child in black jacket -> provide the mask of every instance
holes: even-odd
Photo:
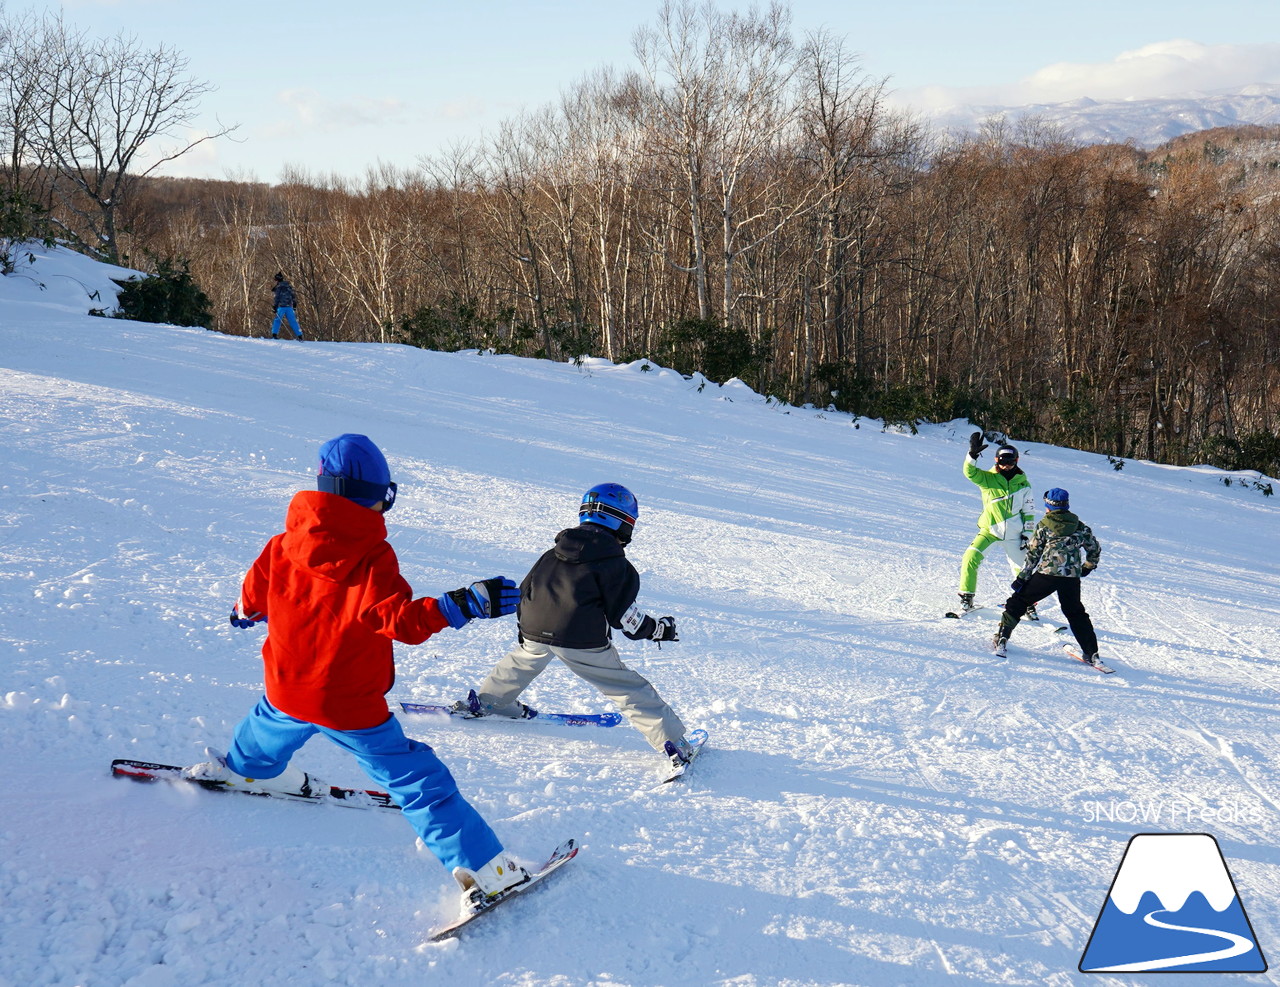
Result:
[[[579,510],[580,526],[559,532],[554,546],[537,561],[521,584],[518,645],[493,668],[478,690],[455,708],[473,715],[503,715],[520,719],[534,714],[517,698],[555,657],[609,698],[655,749],[682,762],[689,760],[685,725],[644,676],[625,666],[611,640],[611,627],[633,640],[678,641],[675,621],[670,615],[656,619],[635,607],[640,585],[639,574],[625,556],[638,514],[638,503],[629,490],[617,484],[601,484],[586,492]]]

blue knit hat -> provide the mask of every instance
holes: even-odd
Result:
[[[381,451],[366,435],[347,433],[325,442],[320,448],[317,481],[317,490],[338,494],[363,506],[371,508],[382,502],[386,511],[390,509],[395,500],[396,484],[391,482],[388,463]]]
[[[1044,493],[1044,503],[1046,508],[1050,511],[1069,510],[1069,494],[1065,489],[1059,488],[1052,488]]]

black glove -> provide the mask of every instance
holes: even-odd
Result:
[[[983,441],[983,432],[973,432],[969,441],[969,455],[976,460],[984,450],[988,447]]]
[[[470,616],[477,618],[490,618],[507,615],[515,611],[520,601],[520,588],[508,577],[493,577],[471,584],[467,592],[467,598],[471,608]]]
[[[1081,578],[1087,577],[1089,575],[1097,568],[1096,564],[1090,565],[1092,564],[1085,563],[1082,567]]]
[[[1024,531],[1020,533],[1019,546],[1021,550],[1025,552],[1028,549],[1030,538],[1027,532]]]
[[[670,616],[665,616],[655,620],[655,627],[651,635],[651,639],[658,642],[667,641],[678,641],[678,637],[675,620]]]

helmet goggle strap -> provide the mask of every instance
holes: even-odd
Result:
[[[593,500],[582,504],[579,511],[580,518],[593,514],[604,515],[621,523],[633,527],[636,519],[620,509],[604,502]]]
[[[317,476],[317,489],[322,492],[330,492],[349,499],[361,499],[382,501],[384,513],[391,510],[396,498],[397,484],[393,482],[384,485],[342,476],[334,476],[322,473]]]

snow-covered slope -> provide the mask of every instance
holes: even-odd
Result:
[[[944,130],[965,133],[977,132],[986,120],[1002,118],[1011,123],[1029,116],[1062,127],[1082,143],[1116,143],[1132,140],[1137,147],[1154,148],[1178,136],[1213,128],[1250,124],[1265,126],[1280,126],[1280,85],[1256,84],[1227,92],[1207,93],[1194,92],[1170,97],[1124,100],[1097,100],[1085,97],[1067,102],[1034,104],[1022,106],[962,105],[940,108],[928,114],[932,124]]]
[[[1280,951],[1280,743],[1274,730],[1280,675],[1280,501],[1211,469],[1174,469],[1019,442],[1035,489],[1062,485],[1103,543],[1102,568],[1084,585],[1111,677],[1064,658],[1042,627],[1021,626],[1005,662],[989,657],[990,620],[943,621],[979,501],[961,472],[966,423],[901,434],[850,417],[770,404],[741,387],[703,387],[666,370],[588,361],[582,366],[392,346],[281,342],[86,317],[89,291],[110,288],[102,269],[58,251],[18,278],[0,279],[0,975],[0,985],[625,984],[1152,984],[1151,977],[1082,977],[1075,969],[1129,836],[1142,831],[1209,832],[1220,841],[1263,950]],[[510,848],[531,861],[568,835],[587,847],[561,875],[452,943],[423,944],[425,932],[456,908],[453,884],[394,815],[255,801],[110,780],[107,761],[123,755],[187,764],[220,744],[260,694],[259,630],[233,631],[225,620],[245,569],[280,523],[290,494],[310,484],[317,445],[340,431],[366,432],[386,450],[401,491],[388,525],[407,577],[425,595],[501,572],[519,579],[595,482],[618,480],[638,493],[642,514],[630,555],[643,575],[642,606],[678,617],[682,640],[666,647],[625,643],[622,652],[711,743],[688,782],[655,790],[656,759],[635,731],[404,719],[410,732],[433,745]],[[399,650],[394,699],[447,700],[464,694],[515,639],[513,622],[487,621]],[[606,702],[556,666],[524,698],[546,708],[603,710]],[[314,740],[297,761],[337,783],[359,784],[359,769],[334,746]],[[1007,569],[993,556],[983,568],[979,596],[996,603],[1006,594]]]

